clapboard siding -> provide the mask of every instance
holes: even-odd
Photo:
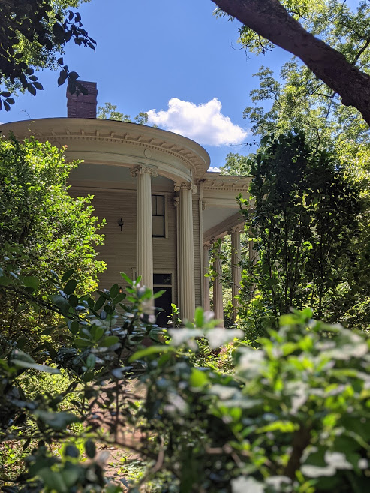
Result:
[[[107,269],[99,277],[100,280],[99,285],[99,289],[110,288],[112,284],[117,283],[120,285],[124,284],[119,272],[124,272],[131,278],[136,271],[136,191],[128,190],[121,191],[94,191],[94,197],[92,203],[95,209],[95,213],[98,217],[100,222],[104,217],[106,220],[106,224],[102,231],[104,235],[104,245],[97,246],[99,253],[99,259],[104,260],[107,264]],[[80,188],[76,190],[71,187],[70,194],[75,197],[88,195],[91,191],[87,188],[86,189]],[[124,224],[121,232],[118,222],[122,216]]]

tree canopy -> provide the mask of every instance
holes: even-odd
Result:
[[[370,27],[368,2],[360,1],[355,15],[344,3],[337,0],[321,0],[317,2],[302,0],[213,0],[217,6],[229,15],[238,19],[244,26],[241,30],[241,39],[245,47],[253,51],[262,52],[277,45],[297,56],[311,71],[333,91],[339,95],[343,104],[357,108],[367,123],[370,124],[370,77],[366,72],[365,65],[361,61],[368,52],[370,42],[369,31]]]
[[[257,334],[266,322],[270,325],[293,307],[300,309],[309,306],[313,308],[316,316],[330,322],[340,322],[358,326],[369,324],[367,319],[364,323],[359,312],[354,322],[348,312],[358,303],[367,303],[367,276],[361,276],[367,271],[366,262],[369,239],[360,222],[365,206],[360,187],[339,162],[335,153],[316,148],[306,141],[304,133],[297,131],[270,138],[266,137],[262,150],[249,158],[252,181],[250,191],[253,203],[253,208],[248,203],[245,212],[250,236],[258,253],[258,261],[244,262],[245,269],[243,277],[244,294],[241,298],[243,307],[239,315],[250,328],[258,324]]]
[[[314,147],[334,151],[342,164],[349,168],[356,169],[360,179],[364,178],[363,174],[370,156],[369,129],[360,112],[352,106],[343,105],[339,94],[317,77],[310,68],[303,64],[296,56],[282,66],[280,73],[275,73],[268,67],[262,66],[256,75],[260,85],[250,92],[252,104],[245,109],[244,117],[252,122],[252,130],[255,136],[273,135],[282,135],[294,128],[300,128]],[[301,22],[304,27],[345,55],[348,61],[364,71],[368,71],[370,56],[368,37],[370,7],[368,2],[359,1],[357,9],[351,8],[344,2],[333,0],[322,0],[315,2],[297,0],[286,2],[280,1],[292,16]],[[240,29],[240,42],[244,48],[258,54],[274,49],[274,45],[267,39],[262,37],[244,24]],[[235,158],[230,158],[227,164],[228,169],[235,168]]]
[[[117,106],[109,102],[105,102],[103,106],[98,107],[98,112],[97,119],[106,119],[124,122],[142,124],[142,125],[147,124],[148,120],[148,114],[145,112],[141,112],[133,118],[129,115],[119,111],[117,111]]]
[[[85,91],[77,82],[78,76],[77,72],[69,70],[62,57],[64,45],[73,39],[76,44],[95,49],[96,42],[91,38],[83,27],[80,14],[70,9],[78,6],[82,2],[78,0],[29,0],[20,2],[16,0],[0,0],[0,13],[2,25],[0,33],[0,83],[4,85],[6,90],[0,91],[0,109],[10,110],[10,105],[15,103],[12,94],[18,89],[29,92],[34,95],[44,88],[35,74],[35,70],[46,68],[60,68],[58,82],[59,86],[67,80],[70,92]]]

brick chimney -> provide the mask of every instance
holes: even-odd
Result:
[[[81,93],[77,96],[76,93],[72,94],[67,90],[67,98],[68,118],[74,118],[95,119],[97,110],[97,96],[98,92],[97,88],[97,84],[93,82],[83,81],[78,81],[87,89],[88,93],[85,95]]]

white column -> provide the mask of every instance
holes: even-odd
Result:
[[[152,235],[152,204],[151,181],[151,176],[157,176],[156,167],[147,165],[145,166],[139,166],[132,170],[132,175],[137,177],[137,265],[138,273],[142,278],[141,283],[152,290],[153,288],[153,258]]]
[[[210,309],[210,305],[209,288],[210,280],[208,276],[206,277],[207,272],[208,274],[209,268],[209,250],[210,246],[206,243],[203,247],[203,306],[204,310],[209,311]]]
[[[195,304],[194,269],[194,249],[193,226],[192,193],[193,188],[191,183],[183,183],[179,186],[175,187],[179,192],[179,270],[178,274],[179,278],[179,302],[180,318],[183,320],[193,320],[194,316]]]
[[[221,253],[221,243],[215,253],[216,257],[214,261],[213,268],[215,272],[216,276],[213,285],[213,307],[215,315],[215,319],[221,321],[220,324],[222,327],[224,323],[223,295],[222,290],[222,281],[221,283],[222,275],[222,266],[220,257]]]
[[[239,305],[238,300],[234,297],[238,296],[241,285],[240,249],[240,232],[239,228],[234,228],[231,233],[231,246],[232,254],[231,258],[232,270],[232,293],[233,315],[233,320],[235,323],[237,313],[237,309]]]

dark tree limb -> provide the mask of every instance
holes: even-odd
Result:
[[[353,106],[360,111],[365,121],[370,125],[370,76],[362,72],[344,57],[344,55],[334,49],[324,42],[305,30],[299,22],[292,18],[278,0],[212,0],[216,5],[228,14],[236,18],[245,25],[268,40],[300,58],[315,75],[340,96],[343,104],[347,106]]]
[[[288,462],[285,469],[284,474],[292,480],[296,480],[296,473],[299,469],[301,465],[301,459],[305,450],[311,442],[311,430],[301,425],[299,429],[295,432],[293,436],[292,451]]]

